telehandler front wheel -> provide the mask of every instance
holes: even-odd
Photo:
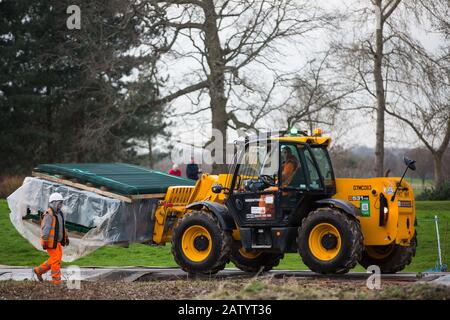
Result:
[[[368,246],[364,248],[361,260],[359,261],[362,266],[367,269],[371,265],[376,265],[380,267],[381,273],[395,273],[402,270],[411,263],[413,257],[415,256],[417,244],[416,233],[411,240],[409,246],[401,246],[394,243],[386,246]]]
[[[221,229],[220,225],[216,218],[208,212],[202,211],[195,211],[185,215],[179,222],[174,229],[172,239],[172,253],[175,261],[184,271],[194,274],[214,274],[223,269],[230,259],[232,240],[231,234]]]
[[[248,251],[244,249],[239,241],[235,241],[233,245],[231,256],[231,260],[235,265],[236,267],[245,272],[253,273],[262,272],[266,272],[279,265],[281,259],[283,259],[284,255],[280,253],[262,252],[258,252]]]
[[[355,218],[349,216],[340,210],[332,208],[320,208],[312,212],[303,220],[299,231],[297,240],[298,250],[304,263],[314,272],[326,274],[333,274],[346,273],[355,266],[360,259],[363,247],[363,237],[359,221]]]

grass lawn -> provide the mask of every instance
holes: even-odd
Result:
[[[450,201],[422,201],[417,203],[418,228],[417,226],[419,244],[417,254],[412,263],[406,270],[415,272],[424,271],[435,266],[437,259],[437,251],[435,226],[432,220],[436,213],[440,218],[440,232],[445,264],[450,265],[450,234],[448,234],[448,226],[450,222]],[[159,247],[151,247],[139,244],[133,244],[129,248],[113,247],[103,247],[85,257],[70,263],[63,263],[63,265],[96,266],[176,266],[170,252],[170,244]],[[9,210],[6,200],[1,199],[0,204],[0,264],[6,265],[25,266],[36,265],[47,259],[47,254],[37,250],[18,234],[9,219]],[[297,254],[288,254],[276,269],[306,269],[305,265],[301,263],[300,258]],[[364,271],[362,267],[358,266],[354,271]],[[447,236],[445,236],[446,229],[447,224]]]

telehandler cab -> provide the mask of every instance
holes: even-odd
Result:
[[[383,273],[394,273],[401,270],[410,263],[416,251],[415,210],[413,190],[403,178],[383,177],[363,179],[335,178],[327,148],[332,140],[316,129],[314,134],[298,133],[287,133],[255,141],[246,140],[242,149],[236,156],[230,174],[209,175],[205,173],[195,186],[170,187],[154,213],[153,241],[159,245],[171,241],[174,259],[183,270],[190,273],[212,274],[222,270],[230,260],[240,269],[247,272],[267,271],[278,265],[285,253],[299,253],[304,264],[316,273],[333,274],[346,273],[358,263],[366,268],[371,265],[378,265]],[[405,158],[406,168],[415,169],[414,161]]]

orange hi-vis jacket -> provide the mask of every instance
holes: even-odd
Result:
[[[298,159],[294,156],[293,156],[289,158],[285,160],[287,161],[283,164],[282,173],[282,179],[281,183],[283,187],[287,186],[291,183],[295,173],[299,166]]]
[[[283,165],[282,169],[281,186],[284,187],[288,186],[291,182],[296,171],[300,167],[296,157],[292,156],[286,160],[286,161]],[[264,213],[267,219],[274,218],[275,210],[275,205],[273,199],[273,195],[264,194],[260,196],[259,206]],[[278,190],[278,186],[271,186],[263,191],[274,191]],[[286,192],[283,192],[283,196],[287,194]],[[271,199],[271,202],[267,201],[267,199]]]
[[[64,225],[64,218],[61,220],[63,221],[62,226],[59,225],[58,220],[53,211],[52,208],[48,208],[42,217],[41,224],[41,237],[40,241],[42,246],[44,246],[45,241],[47,241],[48,250],[49,249],[56,249],[58,244],[57,237],[59,233],[59,228],[63,227],[63,238],[61,242],[63,246],[68,242],[68,235],[67,230]],[[51,226],[47,236],[49,236],[47,240],[44,239],[43,229],[43,223],[44,217],[48,214],[51,218]]]

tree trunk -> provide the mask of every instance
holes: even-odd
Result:
[[[442,169],[442,160],[443,154],[439,153],[433,153],[434,171],[434,180],[435,188],[438,189],[443,186],[444,183],[444,179]]]
[[[223,164],[226,159],[227,124],[228,120],[228,115],[226,111],[227,99],[225,96],[225,62],[223,58],[218,31],[217,26],[217,15],[215,11],[214,1],[208,0],[205,5],[204,11],[205,13],[205,44],[208,53],[207,60],[210,71],[209,80],[209,87],[210,103],[212,115],[212,128],[218,130],[222,133],[222,141],[215,141],[216,145],[222,149],[222,153],[223,155],[221,163],[213,163],[213,173],[225,173],[227,169],[226,164]]]
[[[75,118],[73,123],[75,128],[75,132],[74,136],[75,136],[77,140],[74,147],[76,151],[76,161],[80,163],[80,162],[84,162],[86,157],[85,153],[84,148],[85,143],[82,141],[83,137],[83,131],[85,128],[85,107],[86,106],[82,105],[79,110],[76,114]]]
[[[151,169],[153,166],[153,160],[152,143],[152,137],[150,136],[149,135],[147,140],[148,144],[148,148],[149,150],[148,157],[148,165]]]
[[[46,105],[46,117],[45,121],[46,125],[46,128],[45,128],[47,136],[46,141],[46,148],[47,146],[46,158],[48,163],[51,163],[55,162],[54,139],[54,130],[51,129],[54,127],[53,120],[53,113],[52,106],[50,102],[50,92],[51,94],[50,88],[48,88],[47,97],[48,97]]]
[[[385,97],[384,82],[382,74],[383,48],[383,21],[380,21],[376,31],[376,52],[374,58],[374,76],[376,89],[377,109],[376,132],[376,140],[375,155],[376,159],[375,166],[375,170],[376,176],[380,177],[383,176],[384,168],[384,157],[385,117]],[[376,5],[379,9],[381,13],[381,0],[377,0]]]

